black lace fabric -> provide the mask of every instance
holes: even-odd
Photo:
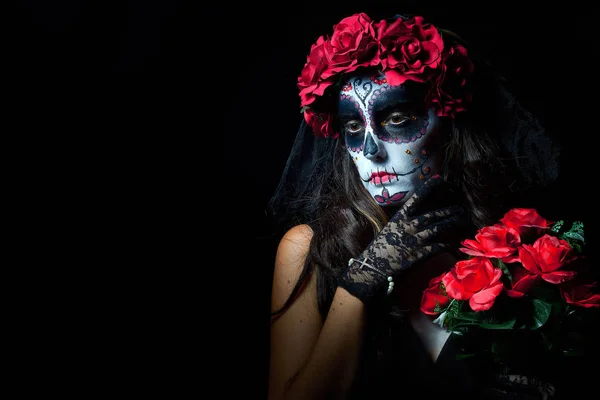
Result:
[[[445,193],[449,186],[441,177],[436,175],[427,181],[403,204],[369,245],[357,258],[350,261],[349,266],[340,280],[340,285],[350,293],[367,303],[376,296],[386,292],[386,288],[393,284],[394,277],[406,270],[416,263],[425,260],[447,248],[449,244],[436,241],[439,236],[450,229],[466,223],[466,214],[463,207],[456,205],[428,211],[421,214],[416,213],[423,200],[438,193]]]

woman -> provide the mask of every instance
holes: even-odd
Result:
[[[558,149],[534,118],[517,103],[488,65],[478,60],[456,34],[438,28],[419,17],[398,16],[377,22],[362,12],[343,19],[313,45],[298,81],[304,118],[270,209],[283,235],[277,249],[272,292],[271,358],[269,380],[270,399],[371,398],[409,394],[412,387],[424,393],[492,398],[497,394],[536,398],[555,395],[555,387],[536,376],[527,381],[507,376],[491,379],[495,371],[455,360],[457,343],[418,308],[426,283],[457,262],[459,241],[497,220],[512,207],[534,207],[553,219],[555,204],[540,200],[556,181]]]

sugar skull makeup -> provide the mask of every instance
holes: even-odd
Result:
[[[440,143],[441,122],[433,110],[424,108],[424,88],[410,81],[398,86],[389,86],[384,75],[355,75],[345,82],[339,94],[339,105],[340,131],[345,140],[346,147],[356,166],[361,179],[366,188],[380,205],[400,204],[420,186],[428,176],[439,172],[440,158],[437,151]]]

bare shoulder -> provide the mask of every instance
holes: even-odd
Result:
[[[303,269],[313,235],[313,230],[307,225],[303,224],[294,226],[285,233],[278,244],[275,262],[273,281],[272,306],[275,308],[282,305],[285,300],[291,293]]]
[[[276,264],[282,261],[284,265],[296,261],[297,257],[304,259],[308,251],[313,234],[313,232],[309,225],[305,224],[297,225],[288,230],[283,236],[278,245]]]
[[[317,294],[316,273],[312,273],[303,280],[299,290],[294,292],[303,269],[313,235],[312,229],[307,225],[298,225],[285,232],[278,245],[275,261],[272,285],[271,310],[274,314],[271,320],[270,341],[269,398],[281,398],[287,384],[307,362],[318,338],[324,323],[319,312]],[[290,295],[292,300],[287,304]]]

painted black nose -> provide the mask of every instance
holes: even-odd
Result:
[[[368,134],[366,140],[364,152],[365,156],[372,156],[376,155],[379,151],[379,147],[371,135]]]

